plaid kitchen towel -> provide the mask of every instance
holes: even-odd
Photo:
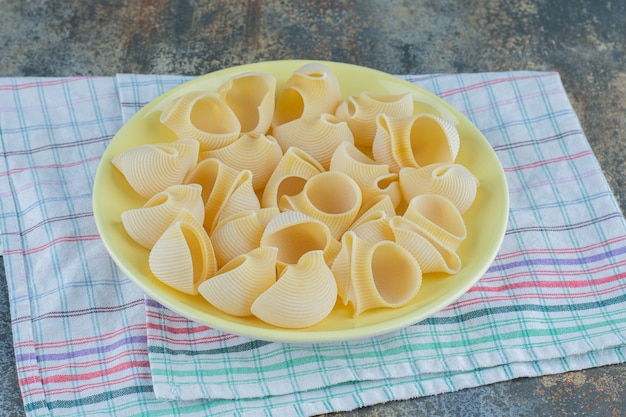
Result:
[[[0,203],[2,250],[9,290],[18,375],[28,415],[207,415],[290,415],[309,415],[349,409],[392,400],[441,393],[520,377],[550,374],[625,361],[626,345],[626,224],[556,73],[500,73],[401,77],[438,94],[468,116],[486,136],[503,164],[510,189],[510,221],[503,245],[493,265],[473,288],[450,307],[409,328],[374,338],[335,344],[293,345],[256,341],[216,331],[191,322],[148,299],[113,265],[97,234],[91,208],[91,189],[100,156],[117,129],[139,108],[186,77],[123,75],[112,78],[0,79]]]

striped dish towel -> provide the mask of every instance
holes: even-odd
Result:
[[[97,234],[91,208],[91,188],[101,153],[125,120],[153,98],[187,79],[175,76],[120,75],[116,78],[0,79],[0,234],[10,298],[18,375],[28,415],[232,415],[304,415],[338,411],[388,401],[451,391],[520,377],[550,374],[625,361],[626,347],[626,223],[585,138],[557,74],[516,72],[458,75],[408,76],[402,77],[441,96],[469,117],[487,137],[503,163],[510,189],[511,216],[503,245],[493,265],[471,290],[450,307],[407,329],[370,339],[342,343],[298,346],[252,340],[220,332],[192,323],[148,299],[113,265]]]

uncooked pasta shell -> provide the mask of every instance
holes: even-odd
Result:
[[[218,222],[232,215],[240,212],[244,210],[257,210],[261,209],[260,203],[252,184],[252,173],[248,170],[244,170],[239,172],[238,176],[233,183],[227,195],[227,199],[222,202],[216,210],[216,216],[209,231],[210,233]]]
[[[352,245],[353,241],[356,236],[355,232],[348,231],[342,236],[341,243],[341,248],[331,265],[331,271],[335,279],[338,295],[345,305],[348,303],[348,294],[351,284],[351,267]]]
[[[398,206],[402,198],[399,186],[398,178],[398,174],[390,172],[388,165],[377,163],[362,152],[352,143],[344,141],[336,149],[331,159],[330,168],[331,171],[340,171],[345,173],[355,180],[362,192],[364,202],[382,194],[386,194],[390,197],[394,207]]]
[[[336,109],[335,114],[340,120],[345,120],[353,133],[356,145],[371,148],[376,131],[376,116],[379,114],[385,114],[391,117],[407,117],[413,115],[413,100],[410,93],[398,94],[380,94],[369,92],[363,92],[357,97],[351,96],[346,100],[342,101]]]
[[[246,253],[260,246],[261,237],[269,220],[279,213],[279,208],[266,208],[258,210],[245,210],[230,216],[218,223],[210,236],[213,244],[217,262],[220,267],[241,254]]]
[[[449,122],[430,114],[424,113],[407,117],[391,117],[384,114],[378,115],[376,119],[377,130],[373,141],[372,150],[374,158],[377,162],[389,164],[391,170],[395,172],[404,167],[420,167],[437,163],[453,163],[458,155],[460,144],[460,139],[456,128]]]
[[[361,209],[357,217],[357,219],[365,216],[367,212],[383,211],[389,218],[397,214],[394,206],[391,199],[388,195],[384,194],[376,196],[368,201],[363,200]]]
[[[400,216],[396,216],[388,221],[394,234],[395,241],[413,255],[420,266],[423,273],[436,272],[444,272],[449,274],[453,274],[459,271],[461,267],[461,260],[457,253],[450,248],[442,246],[428,237],[412,222]]]
[[[408,202],[417,195],[426,194],[436,194],[441,195],[449,199],[458,209],[461,214],[465,213],[472,204],[476,196],[477,190],[479,183],[476,177],[464,166],[457,164],[451,164],[441,163],[428,165],[420,168],[403,168],[399,174],[400,186],[403,196]]]
[[[311,63],[303,66],[294,72],[278,96],[272,124],[275,127],[302,117],[315,116],[327,113],[333,113],[341,99],[341,94],[339,82],[335,74],[325,65],[317,63]]]
[[[341,243],[332,236],[326,224],[303,213],[295,211],[285,211],[273,217],[268,223],[261,238],[261,246],[273,246],[279,248],[277,263],[280,269],[290,264],[296,264],[301,256],[310,251],[322,250],[326,263],[330,265],[341,248]]]
[[[393,241],[394,237],[393,233],[389,224],[389,217],[386,212],[382,210],[374,211],[370,210],[356,220],[349,230],[353,232],[361,239],[368,242],[376,242],[384,240],[389,240]]]
[[[227,145],[237,139],[241,131],[241,125],[237,116],[216,92],[198,91],[192,91],[181,96],[171,102],[163,111],[160,117],[160,121],[178,136],[192,138],[200,143],[200,151],[216,149]]]
[[[156,242],[149,254],[149,268],[157,279],[175,289],[188,294],[197,294],[197,286],[206,279],[214,274],[217,269],[217,265],[211,242],[201,223],[186,209],[182,209],[177,217]]]
[[[253,175],[252,180],[254,189],[259,190],[263,189],[281,158],[283,153],[280,146],[274,137],[262,134],[255,136],[244,134],[232,143],[222,148],[207,151],[202,154],[202,158],[213,158],[218,159],[238,171],[249,169]]]
[[[440,195],[434,194],[423,194],[413,197],[410,201],[403,217],[411,221],[426,234],[430,238],[445,247],[455,250],[467,238],[467,231],[465,223],[457,207],[448,199]]]
[[[252,316],[251,307],[255,300],[275,283],[277,278],[276,267],[276,257],[278,249],[271,247],[259,247],[234,258],[225,265],[214,275],[199,285],[198,292],[212,305],[222,311],[237,316]]]
[[[204,226],[210,234],[219,220],[243,210],[255,210],[260,209],[260,204],[252,185],[252,174],[249,170],[238,171],[230,167],[216,158],[209,158],[198,163],[185,179],[185,183],[194,183],[202,185],[202,194],[205,208]]]
[[[367,242],[361,239],[352,232],[347,232],[343,239],[351,239],[350,268],[350,283],[344,303],[350,303],[353,307],[353,316],[356,317],[365,311],[380,307],[400,307],[413,299],[421,287],[422,273],[420,266],[414,257],[405,249],[394,241]]]
[[[241,127],[241,134],[245,134],[254,137],[267,133],[270,128],[275,106],[276,78],[270,74],[259,72],[248,72],[233,77],[227,81],[224,85],[220,86],[217,91],[222,100],[231,108],[239,120]]]
[[[299,194],[292,196],[284,195],[279,202],[279,209],[284,210],[295,210],[324,222],[329,228],[332,235],[335,239],[340,239],[342,234],[349,228],[356,218],[360,209],[362,200],[361,191],[355,181],[346,174],[338,171],[327,171],[317,174],[308,180]]]
[[[410,147],[410,124],[413,117],[391,118],[383,114],[376,115],[376,127],[377,127],[372,146],[372,154],[376,163],[385,164],[389,166],[390,171],[397,172],[407,164],[411,164],[411,158],[406,156],[411,152]]]
[[[202,186],[202,199],[206,205],[212,195],[214,199],[221,200],[226,198],[225,188],[221,184],[230,184],[235,181],[239,172],[225,164],[219,160],[214,158],[208,158],[200,161],[189,173],[184,180],[185,185],[194,183]],[[217,191],[222,191],[222,193],[217,193]]]
[[[294,120],[283,124],[274,128],[272,133],[284,151],[291,147],[296,147],[301,149],[320,162],[325,169],[328,169],[333,154],[338,145],[346,141],[352,143],[354,139],[351,131],[346,123],[338,120],[336,117],[330,114],[323,114],[303,117]]]
[[[113,165],[122,173],[130,185],[138,194],[147,199],[173,185],[180,184],[189,171],[197,164],[199,149],[198,143],[191,139],[181,139],[170,143],[154,144],[143,145],[120,152],[112,160]]]
[[[411,128],[411,145],[412,155],[417,166],[424,166],[437,163],[453,163],[456,159],[460,146],[460,138],[456,127],[451,123],[434,115],[426,113],[415,115]]]
[[[316,160],[304,151],[298,148],[292,147],[285,152],[270,177],[263,192],[261,202],[262,207],[278,207],[278,203],[282,195],[295,195],[301,192],[307,180],[319,173],[325,171],[322,165]]]
[[[256,299],[251,308],[252,313],[260,319],[270,324],[285,328],[303,328],[311,326],[321,321],[328,316],[336,304],[337,294],[337,289],[334,277],[329,267],[325,263],[324,256],[321,251],[317,250],[304,254],[295,265],[288,265],[274,284]]]
[[[147,249],[151,249],[161,235],[169,226],[183,208],[188,209],[201,224],[204,219],[204,205],[201,194],[201,187],[195,183],[190,185],[173,185],[149,199],[141,208],[126,210],[121,215],[123,225],[128,234],[138,243]]]

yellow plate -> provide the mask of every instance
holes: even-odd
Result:
[[[460,133],[461,145],[457,162],[467,167],[481,182],[474,205],[464,214],[468,237],[458,250],[463,266],[455,276],[425,274],[421,290],[413,301],[401,308],[369,310],[356,318],[351,317],[351,307],[344,307],[340,301],[329,316],[315,326],[299,330],[277,328],[252,317],[244,318],[232,316],[215,309],[200,296],[192,296],[181,293],[163,284],[152,275],[148,267],[148,251],[135,243],[124,231],[120,218],[122,211],[143,206],[144,202],[130,187],[122,175],[111,163],[112,158],[121,151],[143,144],[176,140],[171,132],[160,124],[159,115],[166,104],[176,97],[193,90],[204,89],[214,90],[232,76],[247,71],[260,71],[273,74],[277,79],[277,92],[294,71],[309,61],[289,60],[257,63],[222,70],[199,77],[167,92],[144,107],[124,125],[113,139],[104,153],[95,180],[93,192],[93,210],[99,232],[106,247],[116,264],[151,298],[193,321],[231,333],[263,340],[298,343],[343,341],[377,335],[400,329],[420,321],[449,305],[466,292],[482,276],[493,261],[502,242],[508,218],[508,190],[503,170],[495,153],[480,131],[462,114],[437,96],[389,74],[366,68],[347,64],[321,61],[335,73],[340,82],[343,96],[357,95],[363,90],[392,94],[411,92],[415,101],[416,112],[428,112],[453,122]]]

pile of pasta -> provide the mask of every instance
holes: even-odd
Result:
[[[255,316],[266,323],[285,328],[303,328],[316,324],[328,316],[339,300],[352,306],[354,317],[374,308],[403,306],[411,301],[420,289],[423,274],[432,272],[457,273],[462,265],[456,250],[468,234],[462,215],[474,202],[479,180],[465,167],[455,162],[461,141],[454,125],[432,114],[415,114],[411,93],[396,95],[365,92],[343,99],[337,77],[325,64],[309,63],[295,71],[278,92],[274,75],[252,71],[234,76],[214,91],[193,91],[174,99],[163,111],[159,120],[176,134],[176,141],[138,146],[117,154],[112,162],[134,190],[146,200],[145,205],[122,212],[123,227],[134,241],[149,250],[148,265],[155,277],[176,290],[203,297],[215,308],[236,316]]]

